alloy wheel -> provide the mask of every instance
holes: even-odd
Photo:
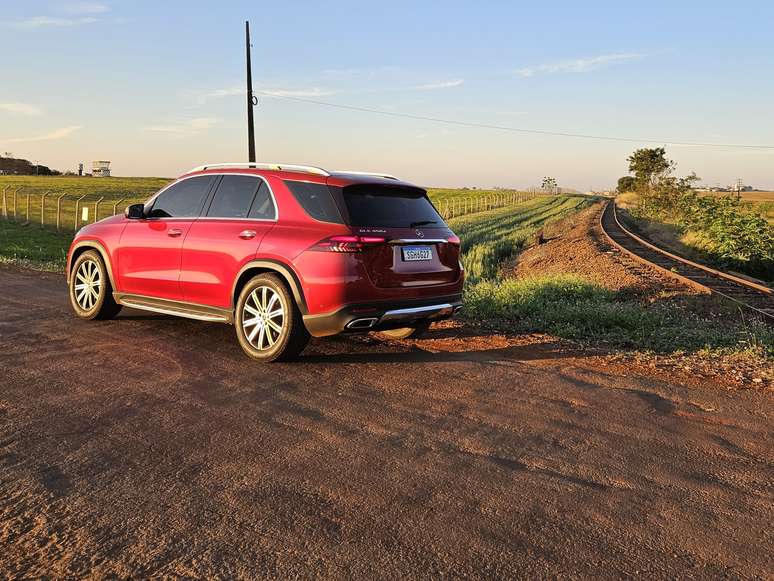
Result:
[[[92,260],[85,260],[80,265],[76,273],[76,278],[74,288],[76,301],[79,307],[86,311],[92,309],[99,299],[102,283],[99,266]]]
[[[281,295],[269,286],[260,286],[251,292],[244,304],[242,315],[242,327],[247,340],[251,346],[260,351],[270,350],[282,335],[286,322],[286,312]]]

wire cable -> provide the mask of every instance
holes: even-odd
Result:
[[[663,140],[648,138],[642,138],[620,137],[534,129],[521,128],[474,122],[470,122],[406,113],[383,110],[351,105],[340,104],[287,95],[282,95],[266,91],[253,90],[254,92],[265,96],[340,109],[380,115],[424,121],[474,128],[490,129],[510,132],[550,136],[619,142],[660,144],[665,145],[697,147],[755,149],[774,150],[774,145],[734,144]]]

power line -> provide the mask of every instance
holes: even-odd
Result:
[[[481,128],[520,133],[618,142],[647,143],[666,145],[700,147],[757,149],[774,150],[774,145],[733,144],[662,140],[647,138],[642,138],[619,137],[533,129],[520,128],[475,122],[470,122],[376,109],[358,106],[341,104],[257,90],[253,92],[266,96],[346,110],[424,121],[474,128]]]

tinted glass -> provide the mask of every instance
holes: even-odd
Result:
[[[183,180],[169,187],[155,199],[149,217],[198,217],[205,198],[214,179],[212,176],[202,176]]]
[[[269,189],[265,182],[261,181],[260,185],[254,199],[248,215],[249,218],[258,219],[276,219],[276,217],[274,205],[270,195]]]
[[[259,178],[240,175],[225,175],[218,186],[207,213],[208,217],[233,218],[247,218],[256,190],[263,182]]]
[[[327,185],[312,183],[293,181],[284,181],[296,199],[308,214],[313,218],[321,221],[337,223],[343,223],[342,217]]]
[[[349,216],[350,226],[399,227],[440,226],[444,224],[442,219],[432,205],[422,189],[372,186],[362,186],[350,186],[343,189],[343,197]]]

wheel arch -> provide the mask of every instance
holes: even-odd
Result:
[[[244,286],[250,279],[259,274],[268,273],[278,274],[284,281],[291,292],[302,315],[308,313],[307,306],[301,283],[299,277],[291,267],[279,261],[267,259],[257,259],[249,262],[242,267],[235,278],[235,281],[232,288],[231,297],[232,308],[236,308],[236,304],[238,299],[239,294]]]
[[[68,259],[67,268],[67,283],[69,284],[72,273],[72,266],[80,255],[90,250],[96,250],[100,255],[106,268],[111,287],[115,292],[117,289],[115,283],[112,265],[109,255],[103,245],[99,242],[95,240],[84,240],[78,242],[73,246]]]

